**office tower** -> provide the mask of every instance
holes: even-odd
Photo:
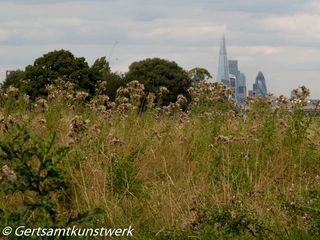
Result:
[[[237,93],[238,101],[240,102],[244,102],[244,98],[247,96],[246,91],[247,93],[246,82],[246,78],[245,74],[240,72],[238,83]]]
[[[240,103],[243,102],[244,98],[246,95],[246,83],[245,76],[238,68],[238,61],[236,60],[230,60],[228,61],[225,37],[223,36],[221,40],[220,46],[219,59],[218,72],[217,77],[217,81],[219,81],[226,85],[226,86],[231,87],[234,91],[233,97],[236,101]]]
[[[253,85],[253,91],[257,97],[258,96],[259,96],[263,98],[266,98],[267,94],[267,88],[265,80],[265,78],[262,72],[259,72],[256,78],[256,80],[254,84]]]
[[[226,46],[225,39],[224,35],[221,40],[220,46],[219,59],[218,71],[217,80],[225,84],[225,85],[230,86],[229,66],[228,63]]]
[[[230,77],[230,84],[234,91],[233,99],[234,97],[237,101],[238,99],[238,84],[239,76],[240,72],[238,68],[238,61],[236,60],[228,60],[229,69]]]
[[[229,69],[229,73],[234,75],[237,78],[239,78],[240,72],[238,68],[238,61],[236,60],[230,60],[228,61]]]
[[[233,85],[231,81],[231,86],[234,87],[235,93],[235,98],[237,101],[238,102],[243,102],[244,98],[245,96],[246,98],[246,78],[244,74],[240,72],[239,68],[238,67],[238,61],[236,60],[230,60],[228,61],[229,65],[229,69],[230,75],[235,76],[235,82]]]

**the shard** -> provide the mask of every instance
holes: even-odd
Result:
[[[217,81],[219,81],[223,83],[228,86],[230,86],[230,80],[229,67],[227,55],[226,45],[225,41],[225,37],[223,36],[221,40],[220,46],[219,61],[218,70]]]
[[[235,99],[238,103],[242,103],[244,99],[246,96],[246,83],[245,76],[238,68],[238,61],[236,60],[228,60],[227,53],[226,43],[224,35],[223,36],[220,44],[219,61],[217,79],[218,82],[220,82],[234,90],[234,92],[231,97]]]

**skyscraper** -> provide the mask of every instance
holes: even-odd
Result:
[[[229,60],[229,70],[230,74],[235,76],[235,83],[233,84],[231,83],[231,87],[234,87],[235,93],[235,95],[234,96],[237,101],[238,102],[242,102],[246,96],[246,78],[244,74],[240,72],[239,68],[238,67],[238,61],[236,60]],[[231,77],[230,80],[231,81]]]
[[[238,61],[236,60],[228,60],[227,53],[225,38],[224,35],[221,40],[220,46],[219,59],[219,64],[218,68],[217,81],[219,81],[226,85],[226,86],[230,87],[234,90],[234,94],[232,96],[236,101],[241,103],[244,98],[246,95],[246,83],[245,76],[238,68]]]
[[[218,70],[217,81],[219,81],[223,83],[228,86],[230,86],[230,85],[229,66],[227,57],[227,53],[225,39],[224,35],[223,34],[220,45],[219,61]]]
[[[245,97],[247,96],[246,78],[246,77],[244,73],[240,73],[239,77],[238,86],[238,98],[240,102],[243,102]]]
[[[256,80],[254,84],[253,85],[253,93],[257,96],[259,96],[263,98],[266,98],[267,94],[267,88],[265,78],[262,72],[259,72],[256,78]]]

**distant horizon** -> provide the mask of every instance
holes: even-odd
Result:
[[[299,1],[279,0],[265,0],[257,1],[249,0],[238,2],[227,0],[223,2],[214,0],[187,1],[170,1],[152,2],[144,0],[129,1],[73,0],[66,1],[56,0],[5,0],[0,2],[0,81],[4,80],[6,70],[24,69],[26,65],[33,63],[35,59],[50,51],[62,49],[70,50],[76,57],[84,57],[90,66],[98,57],[106,56],[113,71],[126,72],[132,62],[148,58],[157,57],[174,61],[186,70],[196,67],[205,67],[216,80],[220,39],[225,32],[229,60],[238,60],[240,70],[247,76],[247,90],[251,89],[254,81],[259,71],[263,72],[267,83],[268,91],[277,95],[290,96],[291,90],[303,85],[310,89],[312,99],[320,98],[320,71],[318,62],[320,58],[320,26],[314,23],[320,22],[320,2],[315,0]]]

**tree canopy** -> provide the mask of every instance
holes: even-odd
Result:
[[[174,102],[179,94],[184,94],[182,95],[188,96],[187,89],[191,86],[191,81],[186,71],[181,68],[176,62],[170,61],[158,58],[149,58],[144,60],[135,62],[129,66],[129,70],[125,76],[126,82],[137,80],[141,83],[144,84],[146,92],[150,92],[157,93],[159,92],[160,87],[166,87],[169,91],[169,93],[163,97],[163,104],[167,104],[170,102]]]
[[[94,64],[91,66],[90,70],[91,74],[91,78],[96,82],[100,81],[104,81],[106,82],[106,86],[105,91],[100,93],[107,95],[112,101],[116,98],[116,93],[118,88],[125,85],[125,83],[122,75],[111,71],[109,64],[107,61],[105,56],[95,60]]]
[[[200,82],[201,81],[207,81],[212,77],[208,70],[204,68],[198,67],[197,67],[188,71],[188,74],[191,79],[193,84],[196,84]]]
[[[28,83],[27,83],[25,91],[33,98],[42,95],[46,95],[45,86],[51,83],[58,78],[61,78],[67,81],[73,82],[78,88],[83,89],[87,91],[91,94],[94,94],[94,88],[96,79],[93,78],[89,66],[83,57],[77,58],[69,51],[65,50],[56,50],[46,54],[36,59],[33,65],[30,65],[25,68],[25,77]]]
[[[15,71],[10,71],[10,72],[6,77],[6,78],[3,83],[2,83],[0,88],[3,90],[5,90],[11,85],[18,88],[21,86],[21,82],[25,77],[25,72],[22,70],[13,70]]]

